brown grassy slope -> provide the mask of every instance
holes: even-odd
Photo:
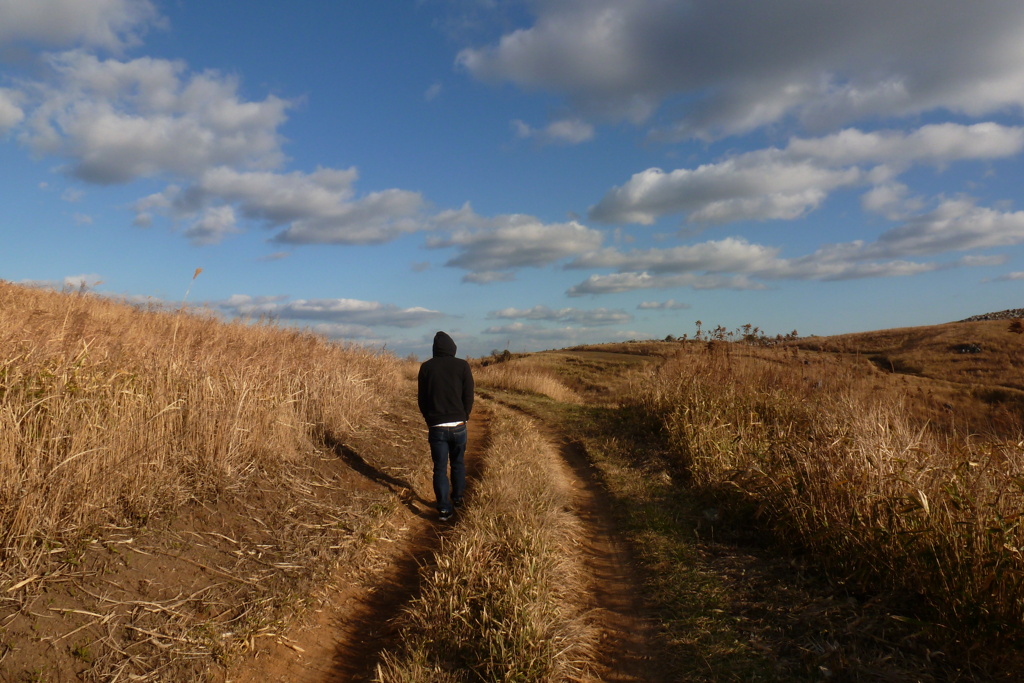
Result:
[[[883,372],[902,376],[908,388],[917,393],[919,408],[927,408],[933,420],[953,423],[965,430],[1004,433],[1018,432],[1024,420],[1024,335],[1012,333],[1006,320],[950,323],[941,325],[894,329],[826,337],[812,337],[789,343],[788,347],[820,352],[841,357],[852,363],[870,363]]]
[[[360,548],[372,543],[405,488],[412,427],[396,413],[409,413],[407,379],[396,359],[334,344],[314,335],[262,325],[226,324],[208,316],[144,310],[95,296],[42,291],[0,282],[0,670],[49,678],[131,676],[183,680],[205,677],[213,665],[234,653],[300,601],[320,577],[339,561],[356,561]]]

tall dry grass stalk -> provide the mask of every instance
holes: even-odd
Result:
[[[207,498],[281,471],[311,451],[310,441],[324,428],[341,434],[373,424],[399,385],[396,360],[354,348],[343,348],[311,334],[264,325],[226,324],[208,316],[140,309],[91,295],[55,293],[0,283],[0,571],[15,566],[25,573],[44,558],[48,539],[74,539],[95,524],[141,520],[193,498]]]
[[[514,391],[540,394],[561,402],[576,403],[580,401],[579,396],[564,384],[552,373],[540,368],[532,367],[527,363],[516,361],[487,365],[474,370],[474,380],[481,386]]]
[[[431,683],[465,681],[546,681],[586,679],[595,635],[586,620],[582,563],[575,540],[580,534],[579,521],[567,511],[570,498],[556,464],[557,455],[529,420],[520,416],[505,416],[495,420],[486,476],[477,485],[466,513],[450,537],[446,538],[427,572],[420,595],[406,612],[399,651],[385,653],[377,680],[391,683]]]
[[[1024,619],[1024,532],[1019,525],[1024,508],[1024,443],[940,435],[910,417],[904,396],[839,365],[793,363],[783,352],[766,350],[742,357],[703,350],[686,353],[635,380],[629,403],[666,437],[678,469],[697,486],[734,490],[759,506],[780,535],[818,554],[844,575],[857,575],[880,587],[904,589],[923,596],[932,605],[936,619],[962,633],[1018,632]]]

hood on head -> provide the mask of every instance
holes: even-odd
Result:
[[[457,348],[456,344],[449,335],[442,331],[438,331],[435,336],[433,342],[433,357],[444,356],[455,356]]]

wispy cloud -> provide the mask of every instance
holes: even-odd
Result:
[[[441,312],[421,307],[403,308],[390,304],[352,299],[301,299],[291,300],[285,295],[256,297],[248,295],[234,295],[226,300],[208,304],[231,315],[250,317],[266,316],[286,320],[317,321],[338,325],[356,325],[366,327],[383,326],[388,327],[411,328],[446,316]]]
[[[507,308],[490,312],[487,317],[495,319],[527,320],[557,322],[561,322],[587,326],[624,324],[633,321],[633,316],[625,311],[618,309],[598,308],[589,310],[567,307],[569,308],[554,309],[541,305],[526,309]]]
[[[663,302],[651,301],[642,302],[636,307],[640,310],[648,310],[669,311],[690,309],[692,305],[685,303],[677,302],[673,299],[669,299]]]
[[[541,129],[535,129],[521,120],[512,120],[512,126],[518,138],[532,140],[541,144],[574,145],[592,140],[595,134],[595,130],[593,125],[580,118],[556,120]]]

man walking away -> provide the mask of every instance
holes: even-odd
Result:
[[[433,486],[440,520],[445,521],[451,518],[455,508],[460,507],[466,486],[466,472],[464,458],[467,441],[467,425],[474,401],[474,382],[469,364],[464,360],[455,357],[457,347],[451,336],[439,330],[433,340],[432,358],[422,363],[418,375],[418,406],[428,427],[428,440],[433,462]],[[447,474],[450,465],[451,481]]]

